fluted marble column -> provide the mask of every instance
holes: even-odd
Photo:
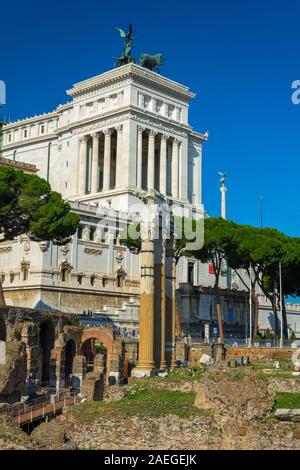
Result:
[[[108,129],[104,131],[104,167],[103,186],[103,190],[109,190],[110,188],[110,181],[111,159],[111,138],[112,130]]]
[[[147,190],[154,189],[155,175],[155,140],[156,132],[152,131],[151,130],[149,134],[148,151],[148,168],[147,189],[149,189]]]
[[[179,144],[180,144],[179,140],[175,139],[174,139],[172,147],[172,187],[171,194],[172,192],[172,197],[176,199],[179,197],[179,188],[178,184],[179,174]]]
[[[161,138],[160,155],[160,192],[165,195],[167,191],[167,144],[168,136],[164,135],[163,134]]]
[[[98,191],[99,183],[99,170],[98,166],[99,158],[99,135],[100,134],[96,133],[92,135],[93,140],[92,155],[92,170],[91,189],[91,193],[95,193]]]
[[[138,188],[142,188],[142,155],[143,137],[143,133],[144,129],[140,126],[138,126],[137,145],[137,186]]]
[[[123,126],[121,125],[116,128],[117,134],[117,140],[116,161],[116,188],[120,187],[121,186],[122,176],[122,153],[123,133]]]
[[[83,195],[86,194],[86,182],[87,160],[87,136],[84,136],[80,138],[80,146],[79,167],[79,174],[78,187],[78,191],[79,195]]]
[[[161,331],[161,353],[160,368],[165,369],[167,365],[166,360],[165,347],[166,349],[166,240],[162,240],[162,252],[161,275]]]
[[[140,306],[139,329],[139,351],[137,367],[132,372],[133,376],[151,375],[155,367],[154,352],[154,332],[155,312],[154,289],[154,244],[153,235],[148,213],[148,221],[141,221],[141,241],[140,264],[141,268],[140,289]],[[151,201],[149,198],[148,205],[149,211],[151,210],[150,205]]]

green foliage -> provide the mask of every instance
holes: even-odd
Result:
[[[186,251],[185,254],[189,256],[193,256],[202,262],[205,263],[209,262],[213,264],[215,273],[216,285],[218,288],[219,278],[224,268],[224,264],[229,247],[231,246],[234,233],[234,229],[236,226],[233,222],[227,221],[221,218],[206,218],[204,222],[204,245],[200,250],[192,251],[193,252]]]
[[[102,352],[106,352],[107,349],[103,343],[95,343],[94,346],[96,350]]]
[[[128,248],[131,252],[139,253],[141,248],[140,226],[140,223],[132,222],[132,223],[127,225],[127,226],[120,235],[120,243]]]
[[[254,341],[260,341],[262,339],[260,335],[254,335],[253,338]]]
[[[268,340],[272,340],[273,338],[273,336],[269,328],[267,330],[266,328],[265,335],[265,339]]]
[[[295,341],[297,339],[296,335],[294,331],[293,330],[290,336],[290,340],[292,341]]]
[[[21,234],[27,234],[33,241],[50,240],[58,244],[63,244],[69,241],[70,237],[76,230],[79,220],[79,216],[70,212],[70,205],[62,199],[60,194],[52,191],[48,182],[36,175],[31,174],[27,174],[21,171],[4,167],[0,167],[0,231],[3,236],[3,240],[9,240]]]
[[[154,389],[139,388],[135,389],[131,389],[126,397],[119,401],[110,403],[100,402],[87,402],[80,406],[82,414],[94,415],[95,418],[108,416],[122,418],[129,418],[133,416],[152,417],[156,417],[168,415],[176,415],[183,418],[188,418],[194,416],[201,416],[206,413],[194,406],[195,394],[192,392],[186,393],[178,391],[173,391],[161,389]]]

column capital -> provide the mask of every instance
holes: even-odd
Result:
[[[117,132],[118,133],[122,133],[123,131],[123,125],[120,125],[115,128],[115,129]]]
[[[94,139],[98,139],[99,137],[99,132],[96,132],[94,133],[90,136]]]
[[[88,138],[88,136],[86,135],[81,137],[79,138],[81,139],[79,139],[81,143],[87,142]]]
[[[163,140],[167,141],[169,138],[170,137],[166,134],[162,134],[161,139],[162,140]]]
[[[173,138],[175,139],[173,141],[174,145],[179,145],[181,142],[181,140],[177,138]]]
[[[103,130],[104,135],[111,135],[113,131],[113,129],[109,128],[111,129],[107,129]]]
[[[145,130],[145,128],[139,125],[137,127],[139,135],[140,134],[142,134]]]
[[[149,135],[151,137],[155,137],[157,134],[157,132],[153,130],[150,130]]]

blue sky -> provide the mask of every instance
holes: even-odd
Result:
[[[275,227],[292,236],[299,236],[300,216],[299,187],[300,106],[291,103],[291,85],[294,80],[300,80],[300,4],[299,0],[221,0],[172,2],[168,0],[143,3],[139,1],[124,2],[76,1],[53,0],[48,4],[36,0],[25,2],[18,0],[1,6],[1,29],[0,78],[7,83],[7,105],[4,113],[15,119],[51,110],[68,99],[65,92],[73,83],[111,69],[114,63],[113,58],[121,53],[122,43],[114,27],[119,26],[125,29],[130,20],[133,24],[137,38],[133,51],[138,58],[141,52],[152,53],[162,52],[167,57],[161,73],[188,86],[198,94],[190,108],[190,124],[197,130],[211,133],[203,153],[203,200],[209,215],[220,215],[220,196],[217,172],[221,170],[228,173],[228,217],[238,222],[260,225],[260,195],[263,195],[264,225]]]

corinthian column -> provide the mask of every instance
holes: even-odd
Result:
[[[78,186],[78,191],[79,195],[84,195],[86,192],[86,182],[87,160],[87,136],[84,136],[80,138],[80,148],[79,165]]]
[[[168,136],[164,135],[163,134],[161,138],[160,155],[160,192],[165,195],[167,191],[167,144]]]
[[[162,245],[161,280],[161,353],[160,368],[165,369],[167,365],[166,360],[165,347],[166,349],[166,240],[162,240]]]
[[[155,137],[156,133],[154,131],[150,131],[149,135],[148,152],[148,174],[147,189],[149,190],[154,189],[154,185],[155,179],[154,181],[155,175]]]
[[[104,138],[104,172],[103,189],[104,191],[110,189],[110,179],[111,159],[111,136],[112,132],[110,128],[104,131],[105,140]]]
[[[173,368],[176,364],[175,349],[176,318],[177,313],[176,296],[176,269],[175,250],[174,241],[171,236],[171,239],[168,239],[166,243],[166,259],[165,263],[166,267],[166,322],[165,326],[166,330],[166,345],[165,349],[166,355],[166,360],[169,367]]]
[[[147,375],[151,375],[151,371],[155,369],[154,352],[154,329],[155,313],[154,290],[154,228],[151,222],[151,206],[154,201],[149,197],[147,203],[148,214],[145,216],[146,220],[141,222],[141,241],[140,264],[141,268],[140,291],[140,307],[139,330],[139,354],[137,367],[132,371],[134,376]]]
[[[140,126],[138,126],[138,134],[137,139],[138,137],[137,148],[137,187],[140,188],[142,187],[142,153],[143,137],[143,133],[144,129]]]
[[[117,140],[116,161],[116,188],[120,187],[121,186],[122,176],[122,151],[123,131],[123,126],[121,125],[116,128],[117,132]]]
[[[96,133],[92,135],[93,140],[92,155],[92,174],[91,189],[91,193],[97,193],[99,184],[98,179],[99,171],[98,167],[99,153],[99,135],[100,134]]]
[[[179,196],[178,186],[179,172],[179,144],[180,144],[179,140],[175,139],[174,139],[172,147],[172,191],[171,191],[173,198],[177,199]]]

